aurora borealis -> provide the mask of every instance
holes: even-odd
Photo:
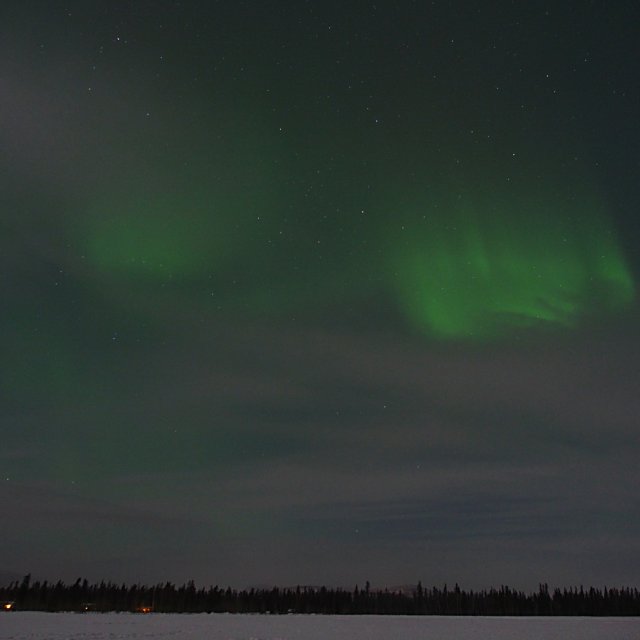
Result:
[[[640,54],[633,26],[640,16],[635,6],[609,3],[412,3],[139,1],[105,2],[2,3],[2,167],[1,467],[4,493],[0,576],[31,572],[40,578],[197,581],[244,585],[445,582],[477,587],[506,583],[528,589],[540,583],[637,583],[638,535],[638,323],[640,95],[634,74]]]
[[[329,296],[335,293],[334,269],[344,272],[343,295],[354,301],[364,292],[386,297],[386,306],[396,306],[409,324],[438,339],[498,337],[511,326],[551,325],[572,326],[594,311],[623,311],[634,299],[634,282],[613,228],[595,197],[562,199],[552,194],[543,198],[534,191],[514,195],[499,188],[476,199],[468,193],[427,199],[412,206],[402,202],[372,208],[370,221],[360,229],[348,232],[344,246],[332,247],[327,267],[319,266],[317,257],[300,253],[291,242],[279,241],[273,256],[263,256],[258,274],[240,267],[242,278],[229,303],[242,303],[261,312],[265,303],[274,314],[310,305],[304,294],[309,278]],[[101,203],[78,239],[89,263],[106,279],[140,280],[145,285],[171,283],[178,287],[189,282],[202,289],[239,268],[239,254],[253,256],[284,233],[269,226],[270,206],[257,196],[253,202],[242,193],[221,195],[215,188],[200,194],[191,191],[129,194]],[[287,282],[281,294],[264,293],[266,268],[271,280]],[[345,232],[342,226],[329,227],[322,234],[331,245],[334,236]],[[378,285],[369,283],[373,273]],[[317,306],[328,302],[320,297]]]
[[[590,202],[577,214],[577,223],[571,220],[570,206],[562,217],[553,209],[562,208],[562,203],[522,199],[518,202],[504,202],[500,194],[493,194],[509,212],[507,216],[490,210],[490,216],[475,216],[471,202],[471,212],[456,212],[456,203],[441,216],[426,216],[421,230],[411,239],[392,249],[398,256],[398,289],[409,317],[416,325],[442,338],[483,337],[487,334],[503,335],[510,326],[553,325],[572,326],[597,306],[608,312],[623,309],[633,300],[633,280],[610,229],[589,211]]]

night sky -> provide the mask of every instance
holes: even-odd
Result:
[[[638,584],[640,560],[640,311],[637,299],[640,231],[640,46],[637,39],[640,9],[635,1],[510,1],[154,0],[3,0],[0,10],[0,487],[0,575],[133,581],[188,580],[237,586],[310,584],[390,586],[411,583],[537,588],[538,584]]]

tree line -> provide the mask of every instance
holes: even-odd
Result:
[[[170,582],[150,586],[138,584],[129,585],[103,581],[91,584],[86,580],[78,579],[72,585],[63,582],[35,581],[29,575],[0,589],[0,600],[5,610],[128,612],[199,613],[350,614],[529,616],[640,616],[640,592],[634,588],[590,588],[576,587],[550,590],[547,584],[541,584],[536,592],[526,593],[505,586],[478,591],[462,590],[458,585],[426,588],[419,582],[415,588],[394,590],[371,588],[368,582],[361,588],[350,589],[317,587],[231,589],[215,586],[197,587],[193,581],[177,586]]]

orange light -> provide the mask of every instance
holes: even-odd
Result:
[[[11,610],[13,606],[13,604],[11,603],[5,603],[3,606],[4,610]]]
[[[149,613],[152,611],[152,607],[148,606],[142,606],[144,607],[139,607],[138,610],[141,613]]]

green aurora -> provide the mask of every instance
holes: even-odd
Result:
[[[397,204],[374,210],[374,223],[364,240],[356,228],[347,239],[328,247],[323,262],[315,254],[301,250],[299,242],[281,240],[279,246],[266,249],[279,234],[268,222],[273,205],[262,193],[238,196],[190,189],[189,194],[115,199],[101,204],[92,216],[85,243],[90,262],[107,279],[135,281],[144,285],[191,282],[196,290],[232,280],[238,286],[225,288],[215,301],[232,310],[275,315],[330,305],[372,294],[385,306],[398,306],[408,325],[435,339],[493,339],[507,334],[510,328],[549,326],[571,327],[594,314],[620,312],[634,300],[634,283],[604,206],[596,196],[564,198],[531,192],[515,196],[511,192],[476,195],[471,189],[456,197],[426,198],[396,214]],[[249,221],[262,220],[261,233],[256,233]],[[340,236],[337,229],[328,229],[327,238]]]
[[[615,237],[615,232],[599,209],[589,202],[570,210],[552,202],[533,197],[507,203],[501,201],[500,210],[485,203],[484,209],[462,199],[450,208],[445,215],[433,215],[427,203],[420,209],[427,212],[407,235],[408,239],[391,247],[390,251],[395,291],[407,318],[414,327],[438,338],[480,338],[498,336],[510,327],[550,325],[571,327],[586,316],[596,313],[621,311],[633,301],[634,287],[632,277]]]

